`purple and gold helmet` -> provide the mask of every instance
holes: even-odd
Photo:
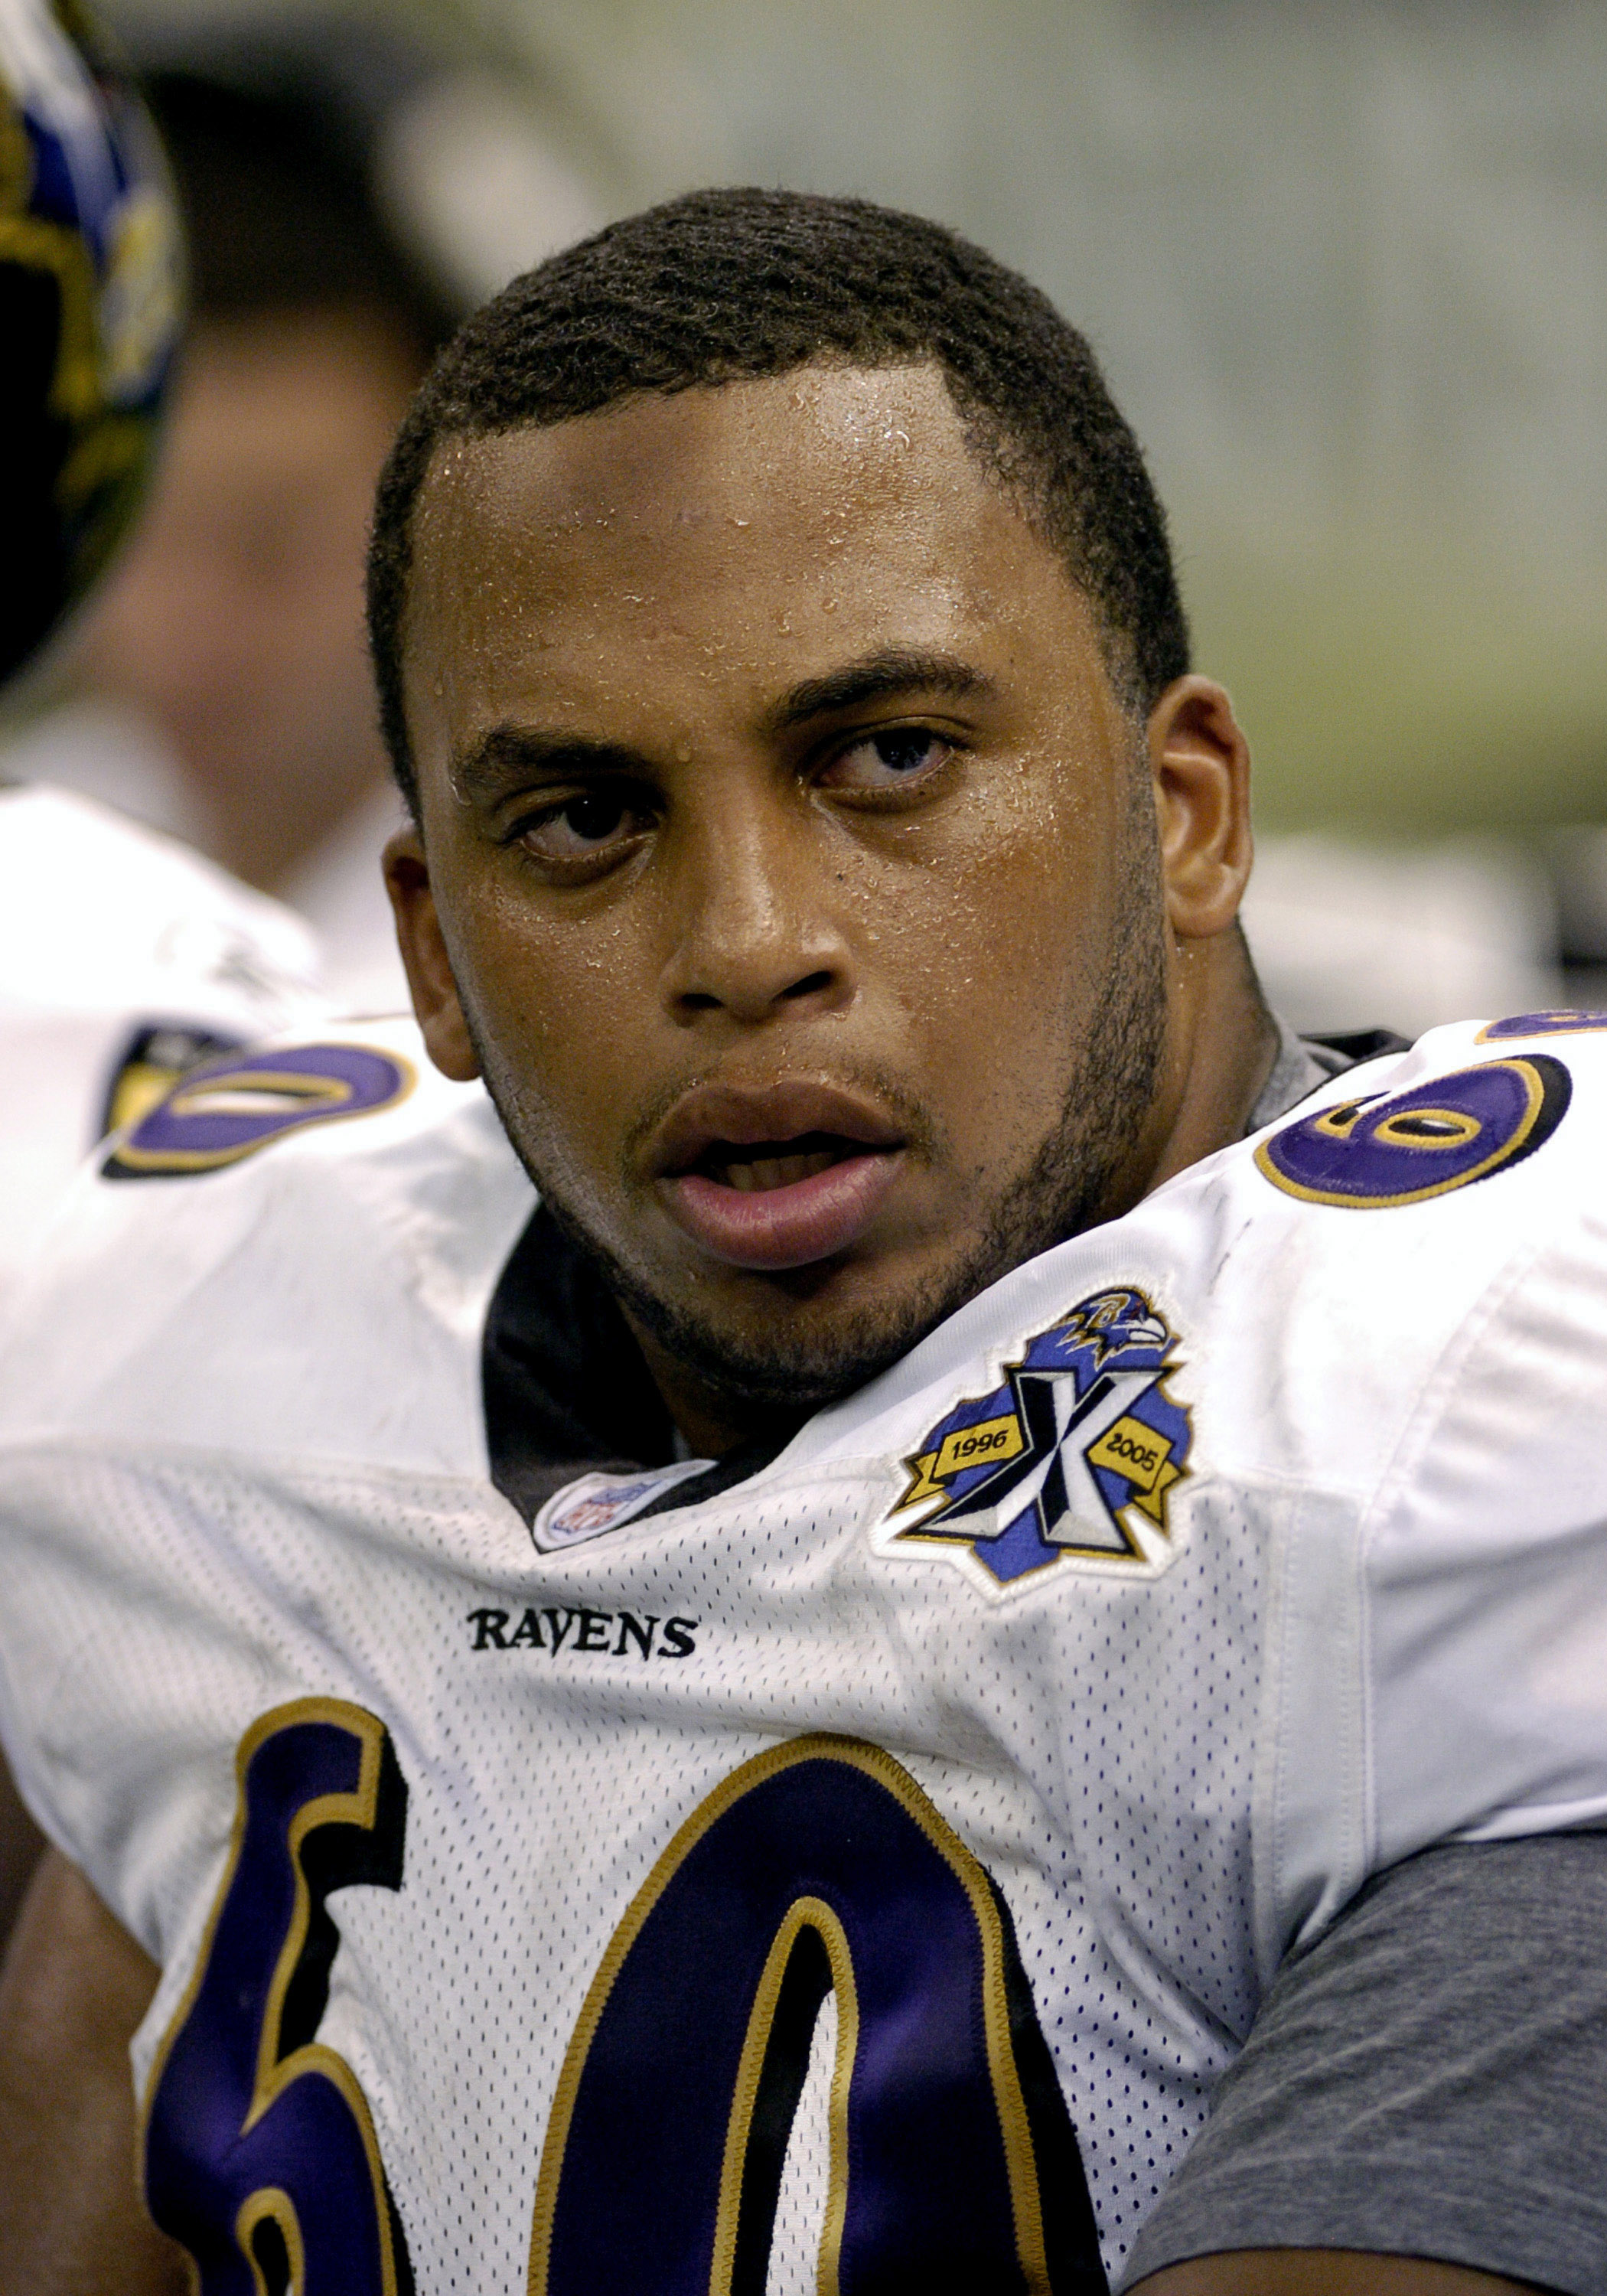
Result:
[[[25,665],[91,585],[131,519],[152,460],[161,401],[173,361],[181,316],[181,235],[161,148],[136,94],[70,0],[0,0],[0,682]]]

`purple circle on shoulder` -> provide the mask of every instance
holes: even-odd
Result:
[[[173,1177],[205,1172],[233,1163],[293,1131],[334,1119],[377,1112],[406,1097],[415,1080],[412,1067],[401,1057],[353,1044],[331,1043],[236,1054],[192,1070],[115,1146],[102,1170],[113,1178]]]
[[[1381,1209],[1418,1202],[1473,1183],[1514,1165],[1543,1144],[1565,1114],[1572,1087],[1568,1070],[1556,1060],[1539,1054],[1472,1065],[1398,1095],[1375,1095],[1331,1106],[1276,1132],[1256,1151],[1256,1162],[1265,1177],[1283,1192],[1316,1202],[1349,1209]]]
[[[1607,1031],[1607,1012],[1579,1008],[1560,1008],[1512,1016],[1488,1024],[1480,1034],[1476,1042],[1501,1041],[1536,1037]]]

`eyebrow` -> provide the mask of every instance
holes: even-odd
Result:
[[[644,762],[638,754],[619,745],[578,737],[567,729],[550,729],[504,723],[491,728],[449,760],[449,784],[460,800],[472,804],[491,804],[534,768],[559,776],[571,772],[578,777],[641,773]]]
[[[880,650],[837,669],[794,685],[763,716],[764,729],[775,734],[822,717],[840,714],[898,695],[921,691],[956,700],[992,696],[996,690],[991,678],[959,657],[938,649],[903,647]],[[534,768],[553,775],[573,773],[577,777],[641,774],[646,762],[639,753],[625,746],[578,736],[568,728],[545,728],[505,722],[492,727],[449,760],[449,784],[462,802],[489,806]]]
[[[766,716],[768,730],[784,731],[822,716],[844,712],[869,703],[917,690],[958,699],[991,696],[996,690],[990,678],[961,658],[940,650],[907,647],[881,650],[840,668],[794,685]]]

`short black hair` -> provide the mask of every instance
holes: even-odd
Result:
[[[467,322],[436,365],[410,409],[380,480],[368,566],[368,615],[382,731],[402,791],[417,814],[416,781],[404,712],[401,660],[415,504],[436,447],[447,439],[550,425],[611,408],[635,397],[782,375],[813,362],[874,368],[931,361],[941,370],[974,450],[1021,506],[1092,604],[1118,694],[1140,714],[1189,666],[1188,634],[1161,509],[1133,432],[1113,404],[1090,347],[1039,290],[979,248],[937,223],[854,199],[738,187],[692,193],[612,226],[518,279]]]
[[[173,67],[152,70],[142,84],[173,168],[185,223],[192,316],[222,324],[355,310],[386,324],[422,373],[456,320],[389,222],[375,193],[367,152],[314,88],[293,84],[295,59],[271,55],[219,66]]]

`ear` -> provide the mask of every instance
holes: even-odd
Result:
[[[1223,686],[1192,673],[1172,683],[1160,696],[1148,720],[1148,745],[1155,795],[1162,876],[1169,921],[1180,939],[1205,939],[1225,931],[1234,921],[1250,874],[1253,851],[1250,819],[1250,759],[1247,742]]]
[[[422,840],[412,824],[392,834],[383,851],[385,882],[395,915],[398,945],[408,980],[414,1007],[432,1062],[453,1080],[469,1081],[480,1075],[480,1066],[464,1018],[436,907]]]

